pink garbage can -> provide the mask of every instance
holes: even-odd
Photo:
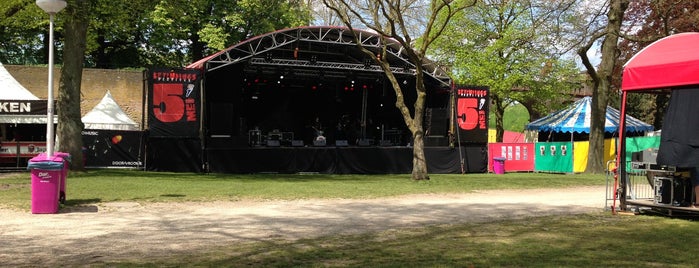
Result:
[[[493,170],[495,174],[504,174],[505,172],[505,168],[504,166],[505,162],[505,158],[503,157],[494,157],[493,160]]]
[[[71,156],[69,153],[61,152],[55,152],[54,155],[62,158],[64,163],[63,167],[61,171],[60,183],[59,196],[59,202],[64,205],[66,198],[66,180],[70,164],[72,160]]]
[[[45,154],[41,154],[31,159],[30,159],[27,168],[31,170],[31,212],[34,214],[49,214],[58,212],[59,204],[59,193],[61,181],[61,175],[64,164],[63,158],[58,156],[47,157]]]

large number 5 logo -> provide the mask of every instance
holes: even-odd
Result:
[[[155,116],[159,121],[167,123],[180,121],[184,114],[185,106],[182,98],[183,90],[182,84],[153,84],[153,111]]]
[[[458,98],[457,107],[457,121],[460,128],[464,130],[471,130],[476,128],[478,124],[478,109],[477,111],[478,103],[478,98]]]

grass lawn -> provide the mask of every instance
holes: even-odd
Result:
[[[605,185],[605,175],[525,173],[509,173],[501,175],[489,174],[433,174],[430,181],[411,181],[409,174],[393,175],[338,175],[316,174],[307,175],[291,174],[256,174],[252,175],[206,174],[149,172],[113,169],[87,171],[83,173],[73,172],[68,176],[66,193],[67,197],[67,206],[101,202],[122,201],[157,202],[232,200],[250,199],[254,200],[273,199],[340,198],[371,198],[409,194],[438,193],[467,193],[475,190],[496,189],[518,189],[549,188],[592,185]],[[0,179],[0,206],[29,210],[30,204],[31,175],[27,172],[8,178]]]
[[[582,215],[533,217],[523,220],[505,220],[485,223],[447,224],[414,228],[402,228],[356,235],[337,235],[291,241],[279,239],[214,246],[205,250],[172,256],[161,256],[136,260],[127,259],[103,264],[110,267],[164,267],[178,266],[225,267],[699,267],[696,247],[699,243],[699,223],[693,220],[651,216],[617,216],[607,212],[600,212]],[[413,181],[406,175],[291,175],[273,174],[239,175],[173,173],[116,170],[94,170],[84,173],[73,173],[68,177],[67,206],[116,201],[158,202],[327,198],[369,198],[420,193],[462,193],[486,189],[527,188],[542,188],[605,185],[605,175],[522,173],[495,174],[432,175],[430,181]],[[0,204],[11,209],[29,209],[30,181],[28,172],[0,180]]]

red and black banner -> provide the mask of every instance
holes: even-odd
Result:
[[[149,121],[150,137],[199,137],[199,129],[201,117],[200,112],[201,101],[200,90],[200,82],[201,76],[199,70],[181,69],[156,69],[149,72],[149,86],[148,99]]]
[[[456,106],[456,120],[458,131],[458,137],[461,142],[480,143],[488,143],[488,125],[489,101],[489,91],[488,87],[467,86],[459,86],[455,86]]]

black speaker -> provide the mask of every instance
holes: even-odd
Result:
[[[294,147],[303,147],[304,145],[304,141],[302,140],[292,140],[291,142],[291,146]]]
[[[280,145],[280,141],[278,140],[267,140],[266,145],[269,147],[279,147]]]
[[[357,145],[360,146],[371,146],[373,144],[373,140],[371,139],[363,139],[359,140]]]
[[[379,146],[393,146],[393,143],[389,140],[380,140],[379,144],[381,145]]]
[[[427,125],[426,130],[427,134],[433,136],[446,136],[449,125],[448,115],[448,110],[445,108],[428,108],[425,115],[426,119],[425,121]]]
[[[346,140],[336,140],[335,145],[337,147],[347,147],[348,145],[348,141]]]

